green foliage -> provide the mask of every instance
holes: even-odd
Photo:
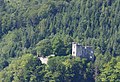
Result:
[[[0,60],[0,71],[9,65],[8,61],[2,58]]]
[[[29,63],[25,62],[30,59],[24,59],[22,55],[30,53],[34,55],[41,56],[47,56],[51,54],[55,54],[57,56],[65,56],[71,54],[71,44],[73,41],[78,42],[83,45],[88,45],[93,46],[95,52],[96,58],[94,68],[96,72],[95,79],[98,75],[98,81],[113,81],[118,80],[119,74],[119,67],[119,63],[117,60],[120,54],[120,0],[0,0],[0,72],[0,77],[5,78],[5,82],[10,82],[14,79],[16,82],[23,81],[40,81],[42,79],[36,80],[42,72],[37,72],[42,69],[38,63],[38,69],[34,69],[37,65],[35,63],[37,62],[32,63],[34,67]],[[89,69],[84,69],[83,65],[88,66],[92,66],[89,63],[80,65],[81,61],[76,60],[67,58],[61,57],[61,59],[57,58],[49,61],[50,65],[48,66],[49,70],[42,70],[45,75],[43,75],[44,80],[53,82],[58,81],[58,82],[63,81],[61,82],[68,81],[73,81],[73,79],[68,80],[70,78],[77,77],[77,80],[74,79],[77,82],[81,77],[85,82],[91,76],[92,72],[86,72],[92,69],[90,67],[86,67]],[[77,64],[80,71],[82,69],[84,75],[80,74],[77,69],[77,74],[73,69]],[[110,62],[113,63],[112,59],[116,61],[115,66],[111,66]],[[37,75],[33,74],[34,75],[28,76],[34,70]],[[24,63],[26,67],[19,65],[23,61]],[[16,73],[16,70],[21,71]],[[106,70],[110,70],[110,73],[107,71]],[[51,68],[55,66],[57,68]],[[29,64],[30,66],[32,68],[29,68]],[[65,76],[62,76],[62,72],[63,74]],[[22,56],[22,58],[18,58]],[[106,67],[105,69],[105,65],[107,65]],[[12,65],[15,64],[15,66]],[[35,58],[30,58],[33,59]],[[30,60],[33,61],[35,60]]]
[[[34,0],[36,1],[30,0],[20,0],[16,1],[10,0],[11,1],[5,0],[1,1],[0,8],[1,12],[0,17],[0,39],[1,37],[0,44],[0,56],[8,58],[11,57],[19,57],[21,54],[26,53],[31,53],[36,49],[33,49],[37,47],[37,43],[44,39],[47,39],[54,36],[57,38],[50,38],[54,41],[52,43],[51,41],[52,47],[52,52],[56,55],[63,55],[70,54],[70,45],[68,48],[68,43],[66,46],[66,42],[76,41],[84,45],[90,45],[94,46],[95,50],[98,50],[99,47],[99,53],[105,54],[106,52],[109,53],[114,56],[118,56],[120,53],[119,43],[120,45],[119,36],[120,31],[119,26],[120,28],[119,21],[119,11],[120,1],[118,0],[113,1],[109,0],[100,0],[102,1],[94,0],[91,1],[87,0],[57,0]],[[73,40],[69,40],[65,38],[69,37],[73,38]],[[61,49],[57,50],[59,46]],[[6,41],[3,40],[6,39]],[[62,36],[57,36],[60,35]],[[67,50],[66,48],[67,45]]]
[[[85,59],[75,58],[70,58],[69,56],[63,57],[62,56],[60,57],[50,58],[48,62],[48,68],[47,68],[49,71],[50,72],[46,74],[48,75],[44,75],[46,76],[45,79],[46,80],[54,80],[56,82],[67,82],[65,81],[73,82],[73,81],[77,82],[82,81],[86,81],[90,80],[90,82],[93,82],[94,81],[93,76],[92,62],[91,64],[90,62],[88,63]]]
[[[98,77],[98,81],[108,81],[112,82],[116,81],[119,82],[120,81],[119,76],[120,78],[120,59],[119,61],[120,57],[116,57],[118,58],[112,58],[108,63],[103,65],[103,67],[105,68],[101,69],[101,72],[99,76]]]
[[[37,44],[36,49],[38,55],[41,56],[39,55],[46,56],[47,56],[51,54],[52,50],[51,51],[52,48],[51,43],[49,39],[45,39],[43,40],[42,40]]]
[[[19,58],[17,58],[10,63],[8,67],[7,67],[3,70],[0,72],[0,77],[2,82],[38,82],[42,80],[41,76],[42,77],[41,69],[42,70],[41,62],[38,58],[33,56],[34,55],[28,54],[25,55]]]
[[[61,38],[60,36],[55,36],[57,37],[54,37],[52,41],[53,45],[52,44],[53,52],[54,54],[60,56],[66,55],[65,54],[65,48],[64,43]]]

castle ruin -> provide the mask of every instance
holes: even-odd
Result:
[[[94,59],[94,52],[92,47],[90,46],[83,46],[78,43],[72,42],[72,55],[73,57],[77,57],[86,58],[93,61]]]

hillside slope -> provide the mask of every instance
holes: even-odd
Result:
[[[22,81],[47,81],[45,82],[52,81],[58,82],[60,81],[65,82],[69,80],[70,82],[75,81],[77,82],[82,81],[119,81],[120,73],[120,44],[120,0],[0,0],[0,79],[6,82],[15,81],[15,82]],[[78,58],[72,59],[68,56],[71,54],[71,44],[73,41],[81,44],[84,46],[86,45],[93,46],[95,53],[96,59],[94,63],[83,59]],[[49,65],[42,65],[39,60],[35,56],[46,56],[54,54],[58,57],[53,58],[49,61]],[[19,69],[20,73],[16,76],[18,72],[15,70]],[[29,62],[32,61],[35,67],[32,67],[32,63]],[[36,64],[37,61],[40,64]],[[77,71],[73,70],[77,68]],[[60,76],[63,74],[65,76]],[[30,66],[29,68],[26,66]],[[79,70],[81,71],[79,74]],[[31,55],[24,55],[29,54]],[[25,66],[22,65],[25,64]]]
[[[16,0],[18,1],[12,0],[2,0],[0,6],[0,36],[0,56],[3,57],[5,56],[6,58],[19,56],[22,53],[26,52],[27,49],[29,51],[27,52],[32,52],[33,48],[35,48],[37,43],[43,39],[48,38],[54,38],[52,37],[59,35],[61,38],[60,34],[63,37],[68,36],[72,37],[72,41],[75,41],[80,43],[84,45],[92,45],[97,52],[102,54],[109,53],[114,56],[116,56],[120,54],[120,23],[119,25],[120,19],[120,1],[118,0],[91,0],[93,1],[87,0],[36,0]]]

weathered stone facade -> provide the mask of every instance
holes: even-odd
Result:
[[[83,46],[77,43],[73,42],[72,45],[72,56],[78,56],[76,57],[86,58],[90,60],[94,60],[94,51],[92,47],[90,46]]]

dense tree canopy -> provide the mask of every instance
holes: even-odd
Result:
[[[5,69],[0,72],[0,80],[3,82],[37,82],[42,81],[42,75],[41,71],[42,69],[41,62],[38,58],[33,56],[34,55],[28,54],[25,55],[12,61],[10,65],[9,63],[9,66],[5,68]]]
[[[51,54],[52,50],[51,51],[52,48],[51,43],[49,39],[46,39],[42,40],[37,44],[36,49],[38,56],[42,55],[43,56],[47,56]]]
[[[105,63],[102,70],[101,68],[101,73],[98,77],[98,81],[110,81],[110,82],[114,81],[119,82],[120,80],[120,57],[115,58],[117,59],[113,58],[106,64]]]
[[[90,82],[94,82],[93,74],[94,72],[92,68],[93,68],[93,66],[92,62],[89,62],[85,59],[80,59],[79,57],[77,58],[70,58],[69,56],[67,57],[61,57],[63,56],[49,59],[48,64],[48,68],[47,68],[49,71],[49,73],[47,73],[46,77],[48,81],[53,80],[56,82],[75,82],[73,81],[78,82],[85,82],[89,81]],[[51,77],[47,74],[51,74],[52,72],[53,76]]]
[[[48,82],[49,80],[53,82],[58,82],[62,81],[63,82],[68,81],[73,82],[73,80],[77,82],[81,81],[85,81],[89,80],[93,81],[120,81],[119,77],[120,73],[117,71],[120,71],[119,67],[120,45],[120,0],[0,0],[0,81],[2,77],[3,82],[7,82],[16,81],[14,82],[23,81],[33,81],[35,82],[44,81]],[[73,41],[78,42],[83,45],[93,46],[96,58],[95,62],[93,62],[94,66],[89,62],[84,60],[74,59],[67,58],[66,56],[71,54],[71,45]],[[33,57],[40,56],[48,56],[52,54],[56,54],[57,58],[50,59],[48,65],[42,65],[40,61]],[[79,73],[78,70],[82,70],[83,74]],[[84,61],[87,63],[80,63]],[[26,67],[26,66],[30,66],[32,68]],[[78,69],[73,68],[77,66]],[[61,55],[63,57],[57,57]],[[16,72],[16,70],[21,72]],[[74,79],[69,79],[72,77]],[[23,64],[21,64],[22,62],[23,60]],[[25,66],[21,66],[24,64]],[[30,55],[23,55],[28,54]]]
[[[76,41],[84,45],[90,45],[94,46],[94,50],[99,49],[100,53],[104,54],[107,52],[114,56],[118,56],[120,54],[119,50],[120,48],[119,44],[120,44],[119,38],[120,31],[119,27],[120,17],[119,11],[120,1],[118,0],[99,0],[101,1],[95,0],[91,0],[93,1],[87,0],[36,0],[19,0],[15,1],[11,0],[2,0],[0,6],[0,12],[1,10],[0,17],[0,46],[2,46],[0,50],[0,56],[11,57],[15,57],[20,55],[23,53],[27,52],[31,52],[37,46],[36,44],[43,39],[47,38],[51,38],[55,36],[59,38],[58,42],[61,41],[63,42],[65,38],[63,37],[69,36],[73,38],[73,41]],[[53,53],[60,55],[59,52],[64,51],[63,53],[67,51],[63,48],[60,49],[63,49],[56,52],[55,50],[57,50],[57,46],[59,47],[60,45],[56,45],[56,48],[53,46],[58,43],[54,40],[52,41],[56,43],[52,43]],[[64,44],[63,46],[62,44],[61,47],[66,45]],[[61,35],[60,37],[57,35]]]

